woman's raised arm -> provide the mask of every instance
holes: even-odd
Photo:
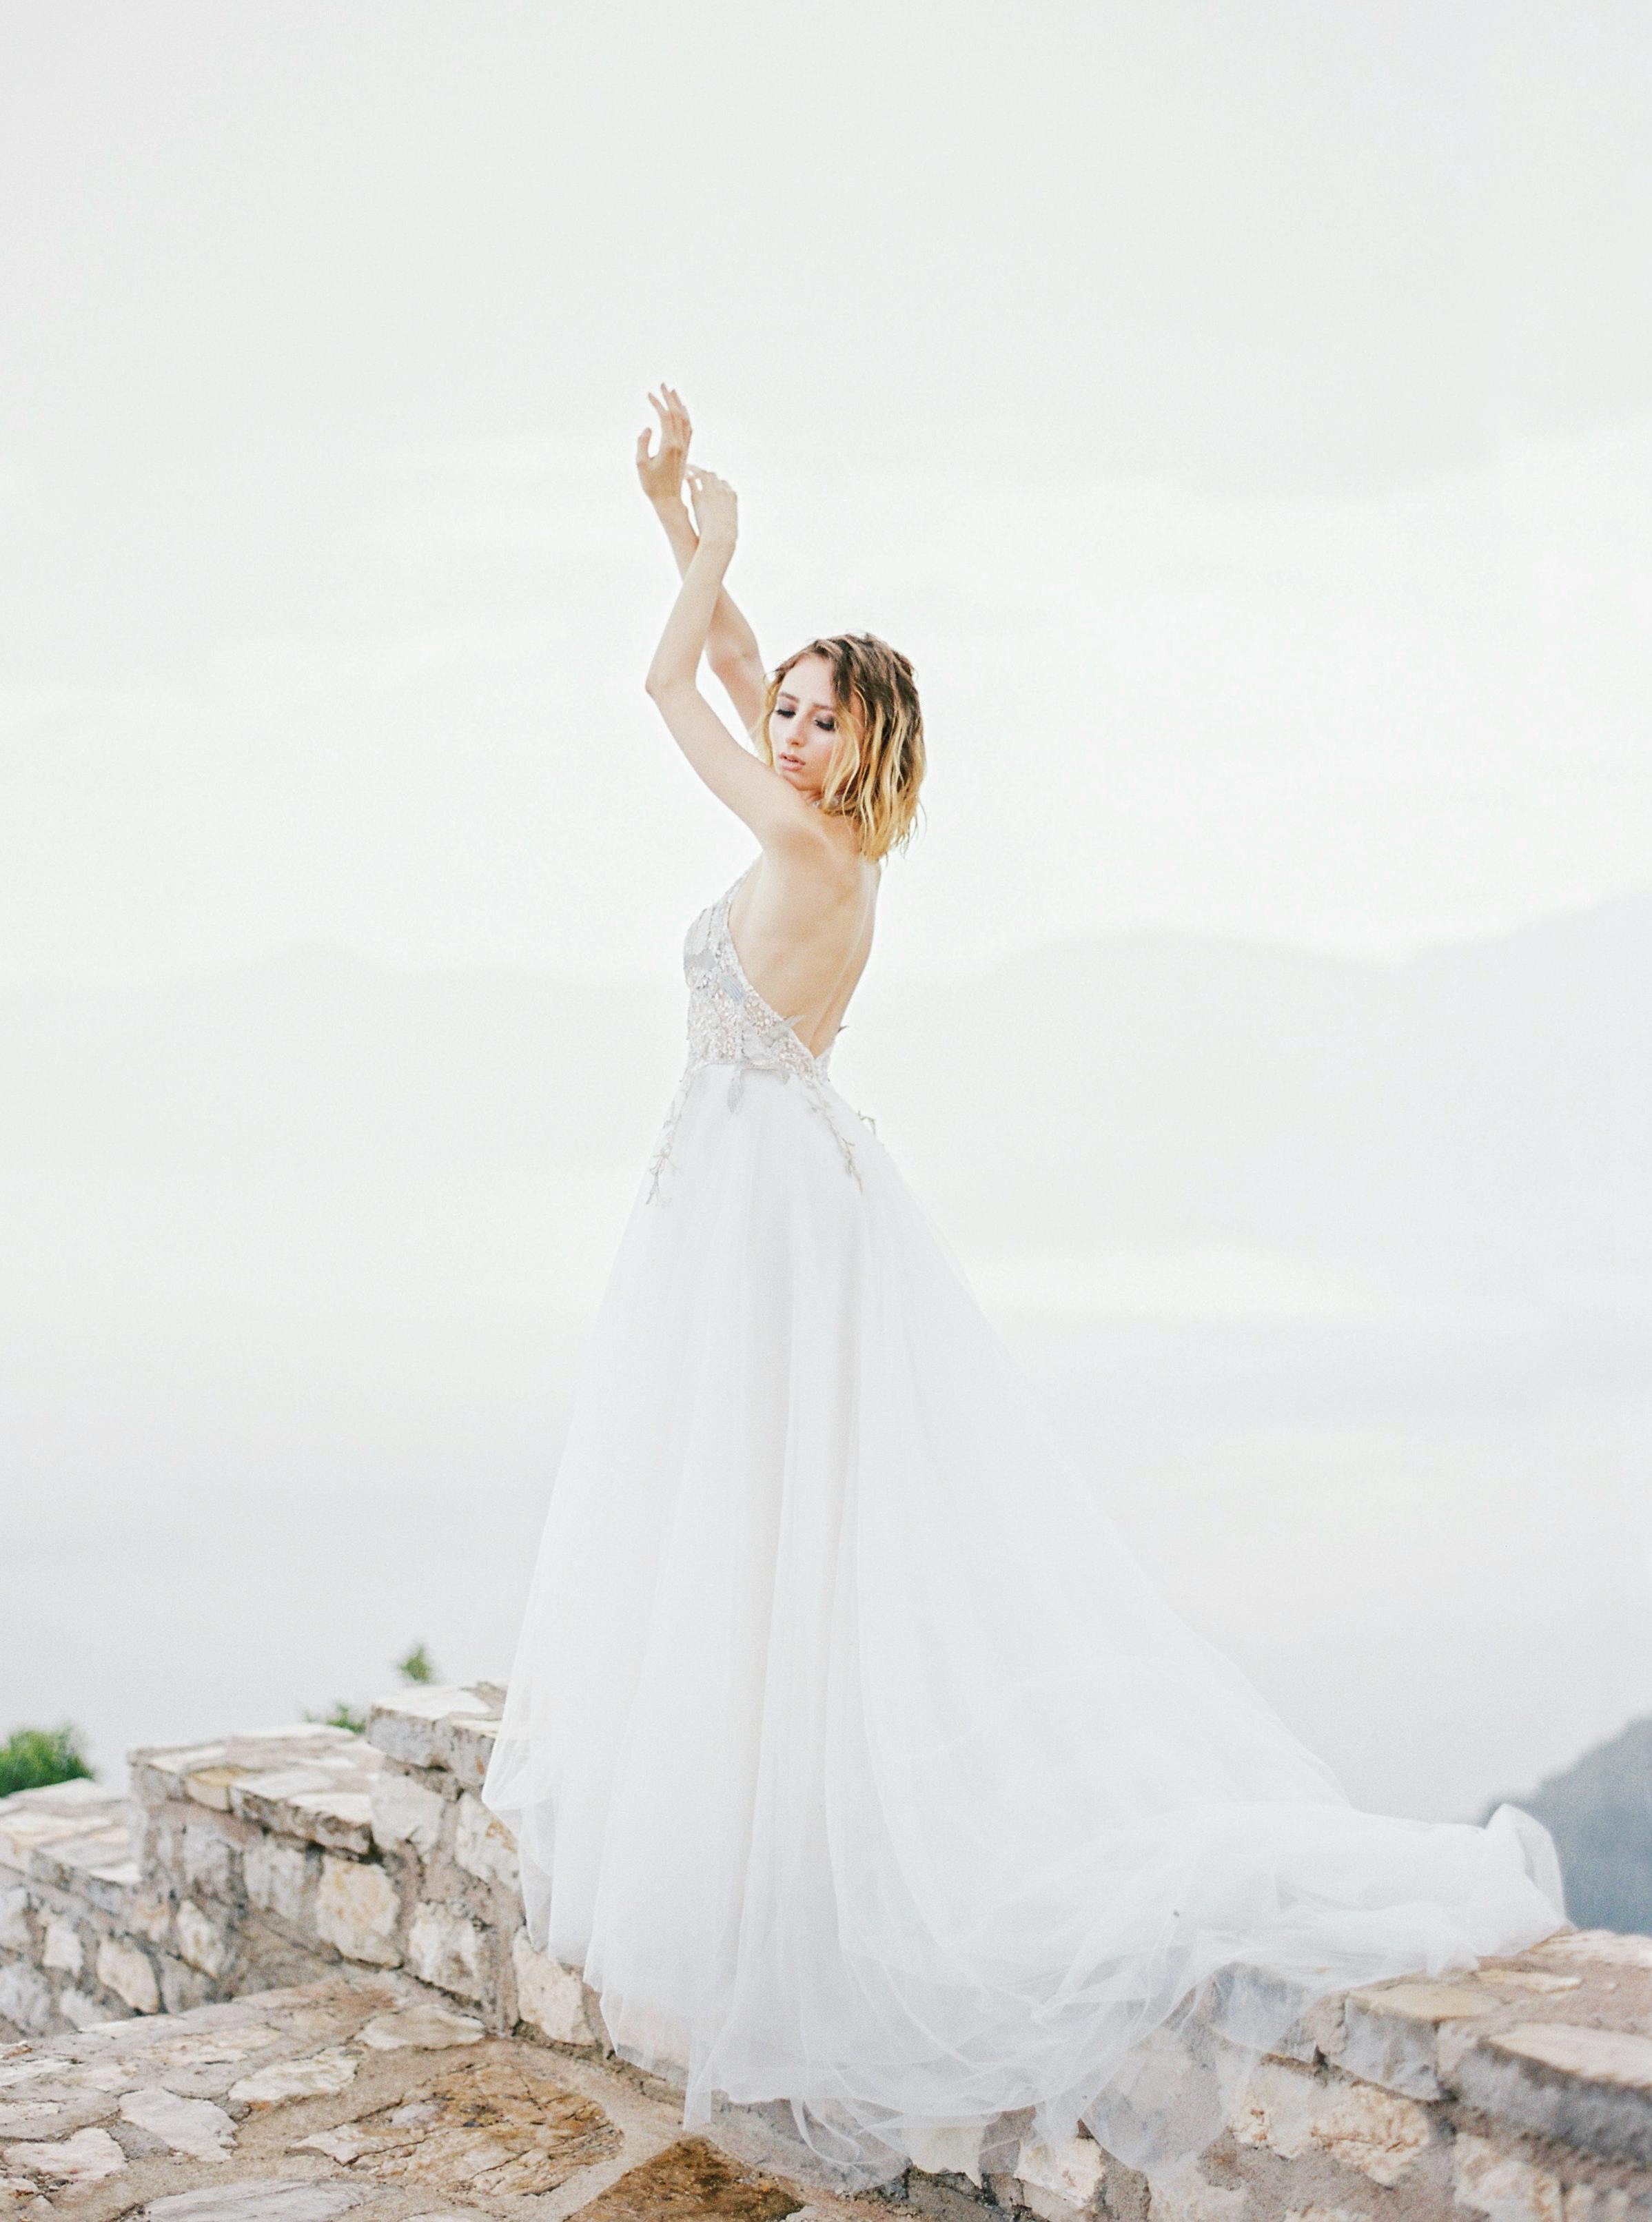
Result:
[[[733,488],[713,474],[688,471],[698,542],[647,675],[647,690],[694,769],[709,788],[752,830],[765,850],[800,842],[813,846],[822,839],[818,815],[780,773],[739,742],[699,692],[697,670],[738,537],[738,505]]]
[[[680,576],[685,576],[698,545],[697,533],[682,493],[692,428],[686,407],[676,391],[663,382],[658,397],[651,392],[648,397],[660,420],[658,452],[650,453],[651,431],[645,428],[638,441],[636,461],[640,482],[662,524],[676,561]],[[725,588],[719,595],[708,630],[705,653],[713,670],[728,694],[744,728],[750,733],[762,715],[766,687],[766,675],[754,631]]]

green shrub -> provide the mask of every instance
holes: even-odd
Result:
[[[364,1733],[367,1724],[367,1713],[350,1706],[347,1702],[339,1701],[323,1714],[305,1712],[305,1720],[359,1734]]]
[[[26,1789],[43,1787],[74,1779],[93,1779],[93,1773],[80,1748],[79,1730],[66,1724],[56,1729],[19,1729],[0,1748],[0,1798]]]
[[[424,1642],[419,1641],[396,1666],[396,1670],[405,1682],[415,1685],[430,1685],[440,1679],[438,1672]],[[365,1711],[354,1707],[347,1701],[338,1701],[323,1714],[305,1710],[301,1717],[306,1721],[361,1734],[365,1731],[367,1716]]]
[[[407,1655],[398,1664],[397,1670],[405,1680],[411,1684],[429,1685],[439,1680],[439,1673],[424,1643],[420,1641],[415,1644]]]

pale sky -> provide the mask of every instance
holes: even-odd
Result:
[[[739,486],[746,538],[732,579],[771,659],[815,631],[870,625],[915,657],[931,730],[927,830],[886,888],[881,964],[952,968],[1044,938],[1146,922],[1394,951],[1645,887],[1652,878],[1652,26],[1639,4],[1033,6],[658,6],[14,3],[0,11],[4,665],[0,679],[0,983],[156,981],[321,943],[414,967],[481,963],[669,971],[688,918],[741,867],[752,844],[682,763],[639,684],[674,576],[629,460],[650,382],[669,377],[695,410],[700,455]]]
[[[1392,973],[1177,938],[1038,947],[1146,926],[1386,957],[1652,892],[1652,22],[1643,0],[1047,0],[1030,5],[448,0],[0,0],[0,987],[10,1062],[0,1070],[0,1386],[14,1608],[0,1626],[1,1722],[77,1718],[106,1768],[129,1743],[214,1734],[374,1691],[417,1636],[455,1674],[500,1672],[542,1516],[577,1342],[679,1065],[683,929],[754,847],[682,761],[641,686],[675,575],[631,463],[650,383],[675,382],[743,505],[734,586],[771,661],[817,631],[871,627],[914,657],[929,719],[925,830],[884,884],[876,953],[839,1069],[970,1265],[1169,1591],[1380,1807],[1462,1817],[1649,1710],[1647,1463],[1646,905],[1486,941]]]

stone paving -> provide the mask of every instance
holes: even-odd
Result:
[[[365,2222],[532,2216],[534,2222],[665,2222],[665,2218],[728,2218],[733,2222],[889,2214],[888,2206],[840,2201],[740,2164],[707,2139],[683,2133],[679,2093],[612,2061],[593,2063],[536,2043],[489,2036],[476,2018],[400,1974],[335,1978],[167,2017],[139,2018],[0,2052],[0,2214],[92,2222],[323,2222],[347,2213]]]

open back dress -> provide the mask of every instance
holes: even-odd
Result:
[[[1084,2125],[1121,2160],[1152,2171],[1213,2140],[1247,2069],[1313,1996],[1414,1970],[1436,1974],[1525,1948],[1566,1924],[1555,1848],[1536,1819],[1505,1804],[1483,1828],[1362,1811],[1241,1673],[1161,1599],[1109,1514],[1101,1483],[1065,1445],[875,1130],[745,976],[728,926],[734,883],[688,929],[688,1062],[635,1199],[587,1344],[484,1798],[517,1836],[531,1938],[591,1985],[618,2053],[684,2086],[687,2123],[779,2102],[832,2181],[851,2190],[885,2181],[1014,2108],[1052,2144]]]

